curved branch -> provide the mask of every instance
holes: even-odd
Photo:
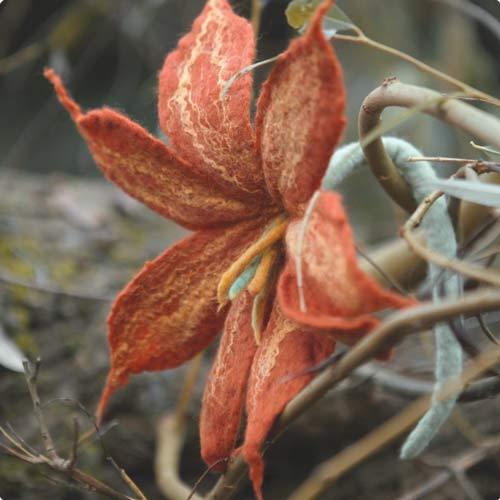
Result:
[[[318,376],[288,404],[273,428],[269,436],[270,439],[277,437],[286,427],[326,394],[326,392],[346,378],[357,368],[370,359],[385,352],[398,343],[407,335],[431,327],[436,323],[463,314],[468,314],[491,311],[500,309],[500,291],[492,289],[482,289],[482,290],[465,294],[460,299],[448,300],[435,304],[427,302],[413,308],[394,313],[378,328],[361,340],[336,363],[328,368]],[[227,472],[219,481],[206,500],[221,500],[229,498],[235,491],[235,486],[246,470],[246,465],[241,454],[230,462]]]
[[[386,152],[380,137],[372,140],[365,144],[363,139],[381,122],[380,117],[385,108],[392,106],[405,107],[425,106],[425,102],[430,102],[429,106],[422,108],[424,112],[468,133],[484,143],[500,149],[500,121],[492,115],[459,100],[450,98],[432,90],[422,87],[404,84],[394,77],[386,80],[383,84],[368,95],[363,102],[358,119],[358,125],[361,144],[366,158],[375,176],[384,189],[395,202],[407,211],[413,211],[416,207],[411,191]]]

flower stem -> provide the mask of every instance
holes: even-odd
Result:
[[[500,100],[465,83],[444,73],[412,56],[404,52],[376,41],[366,36],[362,31],[357,29],[358,35],[350,35],[336,34],[333,38],[337,40],[354,42],[371,47],[392,55],[408,62],[416,67],[421,71],[429,74],[447,83],[452,86],[457,87],[470,97],[484,100],[496,106],[500,106]]]

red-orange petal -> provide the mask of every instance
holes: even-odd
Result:
[[[320,7],[305,35],[294,41],[276,63],[267,81],[263,86],[258,104],[256,121],[257,131],[257,142],[261,154],[264,172],[269,191],[276,200],[281,200],[290,213],[300,215],[304,204],[319,186],[327,165],[343,129],[345,121],[344,116],[345,99],[342,72],[333,50],[322,33],[322,18],[331,1],[324,5]]]
[[[231,306],[225,322],[223,335],[205,388],[201,410],[200,423],[201,454],[207,465],[220,464],[210,469],[222,472],[226,469],[227,461],[221,461],[229,457],[234,450],[241,419],[242,407],[248,376],[253,358],[257,347],[251,323],[252,308],[254,299],[246,290],[234,300]]]
[[[264,198],[269,201],[262,172],[256,156],[254,135],[249,118],[252,82],[250,74],[236,80],[223,100],[222,93],[225,85],[235,73],[251,64],[255,51],[252,29],[248,21],[234,14],[227,0],[209,0],[201,14],[195,21],[191,31],[181,39],[176,50],[168,55],[159,77],[159,118],[161,126],[176,149],[189,162],[200,169],[231,194],[253,199]]]
[[[316,202],[305,230],[301,256],[303,279],[303,288],[306,310],[302,311],[300,305],[296,263],[299,258],[299,242],[303,222],[302,218],[292,222],[287,231],[287,247],[288,259],[278,285],[278,293],[280,304],[286,316],[304,326],[328,331],[344,343],[352,344],[378,324],[378,320],[370,314],[389,308],[401,308],[415,305],[415,300],[385,289],[380,286],[359,268],[352,233],[339,195],[331,192],[322,192]]]
[[[109,398],[114,391],[126,383],[130,375],[146,371],[156,371],[179,366],[206,347],[222,327],[227,309],[218,312],[217,285],[223,273],[239,254],[256,240],[267,220],[256,219],[223,229],[200,231],[171,247],[155,260],[147,263],[140,272],[119,295],[114,304],[108,319],[108,337],[111,353],[111,368],[97,413],[100,419]]]
[[[115,183],[126,192],[160,214],[173,220],[190,229],[202,229],[223,225],[256,216],[260,208],[230,197],[206,177],[199,175],[192,167],[175,155],[173,151],[137,124],[115,111],[108,109],[94,110],[82,115],[78,105],[71,99],[58,76],[51,70],[46,70],[45,75],[53,84],[57,92],[59,99],[71,115],[85,140],[96,162],[109,180]]]
[[[242,452],[250,467],[250,474],[257,497],[262,498],[261,490],[263,475],[263,464],[260,448],[270,429],[288,402],[308,384],[314,375],[309,374],[293,377],[322,361],[334,351],[335,341],[329,336],[323,334],[304,331],[301,327],[284,317],[277,302],[275,302],[269,323],[263,335],[263,340],[256,353],[249,380],[246,405],[247,411],[247,425]]]

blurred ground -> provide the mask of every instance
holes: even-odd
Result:
[[[4,0],[0,9],[0,326],[28,356],[43,356],[40,391],[44,401],[72,397],[93,412],[108,366],[104,320],[112,298],[146,260],[154,257],[185,232],[135,203],[102,180],[83,143],[40,73],[47,64],[61,72],[77,100],[84,106],[115,105],[159,135],[156,120],[156,74],[165,56],[201,8],[203,1],[143,0],[64,1]],[[500,95],[500,42],[476,23],[438,2],[402,0],[339,0],[339,4],[370,36],[408,52],[496,96]],[[266,498],[281,500],[322,460],[351,443],[402,408],[405,402],[379,387],[374,381],[356,381],[333,394],[289,431],[267,454]],[[127,470],[151,499],[160,497],[152,476],[155,419],[163,412],[174,407],[183,370],[135,377],[129,386],[115,395],[109,416],[120,421],[105,437],[106,450]],[[395,445],[348,474],[324,499],[392,499],[436,472],[436,468],[398,462]],[[337,43],[337,48],[344,68],[349,99],[347,141],[356,138],[356,116],[362,99],[387,76],[396,75],[403,81],[445,88],[399,61],[366,48]],[[396,219],[390,206],[368,175],[359,174],[344,189],[350,214],[360,241],[375,242],[394,234]],[[4,500],[52,500],[93,498],[97,496],[52,484],[37,470],[0,454],[0,497]],[[31,445],[40,446],[23,376],[0,368],[0,424],[8,420]],[[472,426],[462,426],[462,433],[450,424],[430,452],[445,457],[471,447],[463,435],[466,428],[485,433],[499,432],[499,401],[487,401],[463,406]],[[427,118],[417,118],[397,130],[429,154],[459,156],[471,151],[464,137]],[[286,2],[268,0],[259,41],[259,60],[283,50],[290,33],[281,14]],[[70,402],[53,401],[46,414],[62,449],[69,449],[72,415],[78,414],[83,428],[89,428],[88,418]],[[125,490],[97,441],[92,441],[82,449],[79,466],[119,489]],[[191,424],[183,464],[183,476],[193,484],[204,468],[199,458],[196,423],[201,383],[189,415]],[[498,462],[486,461],[469,475],[485,500],[497,500],[500,495]],[[416,340],[399,348],[392,368],[429,373],[429,362]],[[32,61],[18,65],[9,56],[29,46],[40,55]],[[463,489],[452,483],[430,498],[467,498]],[[492,0],[477,2],[500,17],[500,4]],[[233,2],[240,13],[248,14],[249,2]],[[248,486],[237,498],[252,498]],[[257,83],[265,76],[259,72]]]

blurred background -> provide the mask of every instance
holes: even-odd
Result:
[[[203,0],[4,0],[0,5],[0,339],[4,338],[3,359],[0,353],[0,399],[0,422],[9,422],[29,443],[39,444],[26,386],[14,359],[18,350],[32,357],[43,356],[39,388],[45,401],[53,401],[45,411],[63,451],[69,448],[73,412],[88,429],[88,418],[76,407],[76,400],[93,411],[108,367],[104,320],[112,298],[143,264],[187,232],[144,208],[104,181],[72,123],[42,75],[43,67],[52,66],[63,78],[74,97],[84,109],[106,105],[119,109],[161,138],[157,122],[156,79],[166,54],[171,51],[204,5]],[[440,0],[338,0],[338,5],[371,38],[400,49],[496,97],[500,96],[500,33],[453,5],[478,5],[493,19],[500,19],[500,3],[495,0],[466,1]],[[405,400],[382,391],[373,380],[365,380],[334,394],[294,427],[269,453],[266,480],[269,498],[283,499],[293,486],[288,478],[303,479],[315,464],[367,432],[405,404]],[[123,491],[119,478],[103,457],[111,453],[152,498],[159,498],[152,474],[155,418],[174,407],[184,369],[135,377],[129,387],[117,393],[109,414],[120,422],[105,437],[106,453],[95,439],[83,448],[79,465]],[[453,90],[397,58],[357,44],[339,41],[334,44],[344,70],[348,101],[345,142],[356,140],[357,113],[365,96],[389,76],[442,91]],[[431,474],[423,465],[397,463],[394,446],[343,479],[327,498],[394,498]],[[343,192],[358,240],[370,246],[395,235],[399,216],[366,170],[346,182]],[[40,471],[0,454],[0,497],[5,500],[97,498],[92,494],[51,483]],[[432,156],[475,156],[468,137],[428,117],[418,115],[393,132],[407,139]],[[284,50],[295,32],[287,26],[284,14],[287,0],[266,0],[262,14],[257,60],[268,58]],[[449,425],[434,450],[456,453],[468,445],[463,429],[489,433],[499,419],[493,406],[484,402],[466,406],[461,425]],[[193,483],[204,469],[199,457],[196,422],[202,385],[201,381],[190,411],[190,429],[182,466],[185,477]],[[429,374],[431,361],[419,341],[402,345],[391,369]],[[499,498],[498,463],[492,461],[474,474],[484,499]],[[250,0],[231,1],[237,13],[250,16]],[[255,94],[270,68],[265,66],[255,73]],[[450,486],[449,498],[467,498],[462,489]],[[237,498],[252,498],[248,488]],[[383,117],[396,115],[398,110],[388,110]],[[498,115],[498,110],[479,105]]]

